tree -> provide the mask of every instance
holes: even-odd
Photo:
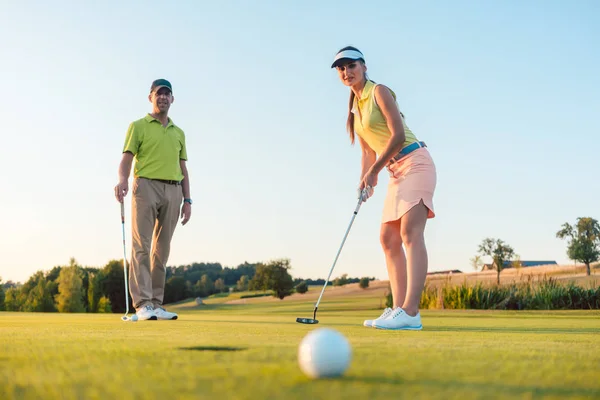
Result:
[[[269,284],[269,289],[273,290],[273,296],[282,299],[292,294],[293,292],[293,280],[288,271],[291,267],[289,259],[277,259],[269,262],[268,266],[271,270],[271,274]]]
[[[202,297],[206,297],[212,294],[214,290],[214,285],[207,274],[203,274],[200,280],[198,280],[194,286],[195,296]]]
[[[101,272],[94,273],[89,273],[89,281],[87,294],[88,304],[88,312],[94,313],[99,312],[99,301],[103,296],[101,288],[102,278]]]
[[[360,279],[359,283],[359,287],[363,289],[365,289],[369,287],[369,278],[365,277],[364,277]]]
[[[500,274],[505,265],[505,261],[511,260],[514,256],[514,250],[510,246],[499,239],[485,238],[478,248],[480,255],[485,255],[491,257],[493,261],[493,266],[497,271],[497,284],[500,285]]]
[[[109,300],[111,306],[112,312],[119,313],[125,313],[125,285],[123,267],[123,260],[111,260],[105,265],[101,271],[101,276],[100,281],[101,291]],[[130,309],[131,309],[132,301],[131,297],[128,292]],[[128,273],[128,278],[130,281],[131,277]]]
[[[237,290],[240,291],[244,291],[248,290],[249,280],[249,279],[248,275],[244,275],[240,277],[241,278],[237,281],[236,286]]]
[[[249,290],[252,291],[261,291],[259,290],[265,291],[269,290],[271,273],[270,267],[262,263],[258,263],[256,267],[256,271],[254,277],[250,280],[249,285]]]
[[[520,256],[515,254],[514,259],[511,264],[513,268],[515,268],[518,272],[523,266]]]
[[[103,296],[99,299],[96,310],[96,312],[101,313],[112,313],[112,311],[110,301],[107,297]]]
[[[46,280],[49,281],[55,281],[57,280],[60,273],[60,270],[64,267],[60,266],[56,266],[51,269],[51,270],[47,272],[46,276]]]
[[[347,284],[348,284],[348,274],[343,274],[342,276],[334,279],[333,282],[333,286],[343,286]]]
[[[56,311],[53,298],[48,287],[53,283],[48,284],[41,272],[36,286],[28,293],[25,303],[22,308],[23,311],[28,312],[51,312]]]
[[[256,272],[249,285],[249,290],[273,290],[273,296],[282,299],[293,293],[294,285],[293,280],[288,271],[291,268],[289,259],[275,259],[266,264],[261,263],[257,264]]]
[[[185,279],[181,276],[173,276],[166,280],[164,294],[164,303],[166,304],[182,300],[186,297],[186,283]]]
[[[84,292],[84,306],[87,311],[92,312],[91,310],[92,306],[89,302],[89,288],[94,275],[98,274],[100,270],[99,268],[89,267],[80,267],[80,269],[82,280],[82,285]]]
[[[306,282],[307,281],[303,281],[296,285],[295,290],[297,293],[302,294],[306,293],[308,290],[308,286]]]
[[[562,240],[568,238],[567,254],[570,259],[584,263],[586,266],[587,276],[591,275],[590,263],[600,260],[600,226],[597,220],[589,217],[580,217],[577,220],[576,226],[572,226],[568,223],[564,223],[561,229],[555,235]]]
[[[483,261],[481,255],[475,255],[474,257],[470,259],[471,265],[476,271],[480,269],[483,265]]]
[[[72,312],[76,313],[85,311],[84,300],[84,293],[82,275],[78,266],[72,262],[70,266],[61,269],[58,279],[59,286],[58,287],[59,293],[56,297],[57,307],[59,312]]]
[[[3,311],[4,309],[4,303],[5,295],[2,283],[2,279],[0,277],[0,311]]]
[[[7,311],[20,311],[21,305],[19,301],[19,289],[15,287],[12,287],[7,290],[5,294],[4,305],[4,309]]]
[[[223,279],[221,278],[220,278],[216,280],[214,285],[215,289],[218,293],[224,292],[225,290],[225,284]]]

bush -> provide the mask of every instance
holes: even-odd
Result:
[[[360,279],[359,283],[359,287],[363,289],[365,289],[369,287],[369,278],[365,277],[364,277]]]
[[[96,310],[96,312],[101,313],[112,313],[112,309],[110,301],[106,296],[104,296],[99,299]]]
[[[308,286],[306,282],[304,281],[303,281],[296,285],[295,289],[297,293],[302,294],[306,293],[308,290]]]
[[[349,283],[348,276],[348,274],[343,274],[342,276],[334,279],[333,282],[333,286],[343,286]]]
[[[600,309],[600,287],[586,289],[577,285],[573,281],[563,285],[555,279],[544,276],[536,281],[530,276],[528,281],[502,286],[493,285],[487,286],[479,282],[471,286],[464,282],[459,285],[453,285],[448,282],[439,288],[433,288],[426,285],[421,296],[420,309],[485,309],[508,310],[556,310],[579,309]],[[392,303],[392,296],[389,292],[386,297],[386,306],[390,307]]]

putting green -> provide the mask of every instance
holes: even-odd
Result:
[[[169,308],[180,313],[180,320],[121,322],[119,314],[56,314],[0,313],[0,399],[172,399],[413,399],[534,398],[555,399],[600,397],[600,313],[596,311],[535,312],[427,311],[422,312],[424,330],[417,332],[380,331],[362,326],[362,320],[376,316],[381,310],[363,310],[364,303],[350,297],[322,301],[318,315],[319,325],[304,325],[295,322],[297,317],[312,317],[312,301],[282,301],[235,305],[210,303],[200,306],[191,301]],[[353,355],[350,367],[343,378],[313,381],[303,375],[297,363],[298,344],[308,332],[325,325],[343,332],[352,345]]]

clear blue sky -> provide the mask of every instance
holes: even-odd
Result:
[[[72,256],[82,265],[103,267],[109,260],[122,258],[120,212],[113,194],[127,124],[151,111],[147,96],[152,79],[167,78],[175,85],[171,118],[186,131],[194,207],[190,224],[176,228],[169,265],[220,261],[225,267],[289,256],[295,277],[326,277],[354,210],[360,166],[359,148],[350,146],[345,130],[348,90],[329,67],[334,54],[343,46],[356,45],[365,54],[371,78],[394,89],[411,130],[428,144],[438,168],[438,189],[434,199],[437,217],[428,223],[426,234],[431,270],[455,269],[470,270],[469,260],[484,237],[498,237],[512,246],[522,259],[548,259],[567,264],[566,243],[554,237],[561,224],[581,216],[600,218],[600,184],[598,178],[598,150],[600,146],[600,3],[593,1],[410,1],[283,2],[275,1],[82,2],[50,1],[4,3],[0,17],[3,93],[0,99],[2,130],[0,160],[2,227],[0,277],[24,282],[33,272],[67,264]],[[361,207],[333,275],[387,277],[378,234],[388,176],[383,171],[373,197]]]

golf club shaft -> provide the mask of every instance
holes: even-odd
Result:
[[[125,232],[125,221],[124,206],[124,202],[121,202],[121,212],[122,228],[123,250],[124,255],[123,262],[124,274],[125,290],[125,294],[126,310],[125,315],[127,315],[129,311],[128,298],[128,289],[127,266],[126,255]]]
[[[323,294],[328,283],[335,266],[348,235],[353,223],[362,203],[362,199],[359,199],[358,203],[354,211],[352,218],[348,227],[345,234],[340,247],[337,253],[332,266],[329,272],[329,274],[323,287],[319,297],[315,306],[314,316],[316,320],[316,313]]]

